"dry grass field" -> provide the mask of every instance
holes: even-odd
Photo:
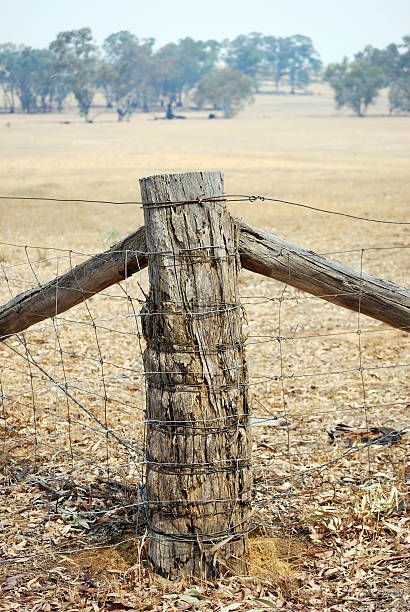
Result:
[[[192,113],[186,121],[152,121],[153,115],[137,114],[130,123],[119,124],[113,115],[100,115],[94,124],[84,124],[74,116],[0,116],[2,171],[0,177],[0,193],[113,200],[134,200],[139,198],[138,177],[163,172],[221,169],[225,172],[227,193],[263,193],[286,199],[312,203],[316,206],[385,218],[404,218],[408,204],[409,160],[408,117],[386,117],[387,102],[381,100],[364,120],[335,110],[329,91],[324,90],[317,96],[295,97],[262,95],[234,120],[208,121],[205,114]],[[1,204],[1,235],[19,243],[35,242],[45,246],[62,246],[75,249],[101,249],[105,232],[115,230],[121,235],[140,224],[142,211],[119,208],[6,202]],[[304,214],[299,210],[269,205],[235,205],[234,212],[257,225],[276,230],[317,250],[374,245],[376,228],[318,215]],[[403,237],[402,228],[390,228],[389,234],[382,239],[392,244]],[[364,226],[365,245],[358,236]],[[63,125],[61,120],[73,122]]]
[[[254,414],[254,534],[251,538],[248,576],[227,576],[216,583],[170,582],[153,574],[144,560],[143,533],[134,529],[141,517],[134,505],[143,467],[141,454],[133,455],[103,434],[93,419],[61,394],[43,372],[66,385],[73,397],[130,444],[143,446],[144,391],[138,316],[147,286],[146,273],[139,274],[55,319],[37,325],[0,348],[0,442],[2,483],[0,507],[5,537],[0,545],[3,559],[15,560],[0,565],[1,610],[265,610],[410,610],[409,565],[409,434],[393,445],[376,444],[357,454],[347,443],[331,444],[326,429],[342,422],[353,427],[408,428],[410,350],[407,334],[248,272],[241,273],[240,292],[246,310],[251,397]],[[335,110],[329,90],[318,86],[316,96],[261,96],[233,120],[208,120],[206,113],[187,112],[186,121],[157,121],[154,114],[137,114],[130,123],[117,123],[113,114],[101,114],[92,125],[80,122],[75,114],[32,116],[0,116],[0,195],[124,201],[139,201],[138,176],[193,170],[224,170],[226,194],[259,194],[377,219],[410,221],[410,118],[387,116],[387,101],[382,97],[363,120]],[[143,224],[140,206],[0,200],[0,302],[59,274],[91,253],[99,252]],[[410,226],[371,223],[270,202],[229,203],[232,215],[356,268],[409,287]],[[23,360],[28,356],[44,370]]]

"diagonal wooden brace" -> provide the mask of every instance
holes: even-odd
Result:
[[[253,272],[278,280],[337,305],[381,321],[392,327],[410,332],[410,289],[365,273],[361,274],[352,269],[285,240],[273,234],[246,224],[236,219],[240,229],[239,249],[242,267]],[[64,274],[45,284],[18,295],[0,307],[0,339],[4,340],[11,335],[21,332],[34,324],[62,313],[92,296],[147,267],[145,229],[141,227],[105,252],[96,255]]]

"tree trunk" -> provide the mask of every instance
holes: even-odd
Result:
[[[240,264],[237,252],[239,230],[224,206],[217,202],[200,203],[199,198],[223,195],[223,182],[221,172],[153,176],[141,180],[141,191],[144,203],[148,266],[151,286],[149,299],[144,308],[143,329],[147,344],[144,359],[147,383],[147,458],[146,492],[149,528],[149,557],[156,571],[170,578],[188,574],[210,578],[226,572],[228,568],[241,573],[245,567],[244,553],[247,547],[246,524],[250,500],[250,443],[247,388],[247,373],[241,328],[242,314],[237,295],[237,275]],[[193,203],[171,206],[154,203],[188,201]]]
[[[167,106],[166,117],[169,120],[173,119],[175,116],[173,110],[173,102],[170,101]]]

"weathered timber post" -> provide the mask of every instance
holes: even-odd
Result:
[[[237,295],[237,277],[240,261],[237,252],[239,230],[222,202],[203,202],[199,200],[223,195],[223,175],[218,172],[190,173],[152,176],[140,180],[144,205],[150,288],[149,298],[143,310],[143,329],[147,344],[144,359],[147,383],[146,492],[149,528],[148,555],[156,571],[170,578],[181,575],[218,576],[229,568],[241,573],[245,568],[246,534],[250,500],[250,440],[247,389],[247,373],[241,327],[242,314]]]

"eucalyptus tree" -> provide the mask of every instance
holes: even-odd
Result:
[[[253,84],[256,90],[258,89],[258,77],[261,71],[264,59],[263,38],[261,34],[257,33],[252,33],[248,35],[240,35],[230,42],[225,43],[226,49],[225,62],[228,67],[241,73],[251,78]]]
[[[110,35],[104,42],[103,47],[105,55],[97,73],[97,83],[104,91],[108,104],[115,106],[120,121],[131,116],[138,105],[147,110],[150,98],[151,76],[153,67],[152,50],[154,43],[154,39],[146,39],[141,41],[133,34],[128,31],[120,31]]]
[[[79,109],[80,115],[87,121],[89,121],[89,111],[94,97],[97,61],[97,48],[93,40],[90,28],[80,28],[82,29],[60,32],[57,36],[55,40],[50,44],[49,48],[54,57],[55,61],[56,70],[75,96]]]
[[[407,75],[407,77],[399,79],[391,85],[388,96],[389,98],[389,108],[390,114],[398,114],[403,113],[410,114],[410,79]]]
[[[184,84],[183,72],[181,66],[181,58],[178,45],[175,43],[169,43],[158,50],[155,55],[152,76],[152,83],[155,91],[162,104],[166,104],[166,118],[170,119],[174,118],[174,107],[181,95]]]
[[[8,44],[0,46],[0,79],[10,111],[14,112],[17,98],[19,100],[21,109],[25,112],[47,112],[51,111],[58,89],[59,80],[55,70],[54,60],[51,52],[47,49],[35,49],[24,46],[16,46]]]
[[[310,37],[299,35],[295,35],[289,38],[290,46],[290,50],[288,62],[289,70],[289,84],[291,89],[291,93],[295,93],[297,88],[302,88],[310,82],[311,76],[318,75],[322,67],[322,63],[317,52],[314,47]]]
[[[325,73],[325,78],[335,91],[335,99],[337,107],[346,106],[351,107],[358,116],[363,116],[367,108],[374,100],[382,87],[389,87],[389,96],[390,113],[410,113],[410,34],[402,38],[402,44],[391,43],[384,49],[378,49],[369,45],[355,55],[354,60],[350,62],[345,58],[342,63],[329,65]]]
[[[201,107],[205,104],[210,104],[213,108],[222,110],[225,118],[230,118],[236,115],[246,103],[252,101],[252,92],[253,86],[251,78],[238,71],[233,70],[229,68],[216,68],[205,75],[198,85],[195,95],[196,103]]]
[[[322,62],[309,37],[300,35],[296,35],[288,37],[281,37],[267,36],[263,37],[263,44],[264,64],[267,72],[270,73],[273,79],[275,88],[278,92],[286,77],[290,87],[291,93],[295,93],[297,89],[304,89],[310,82],[312,77],[319,74],[322,66]]]
[[[0,44],[0,84],[2,88],[4,100],[8,112],[13,113],[15,112],[17,103],[17,98],[15,78],[15,67],[18,50],[22,48],[11,43]]]
[[[358,57],[351,62],[349,62],[346,57],[343,62],[331,64],[327,67],[324,78],[334,90],[335,100],[338,109],[345,106],[351,108],[357,116],[363,117],[369,105],[374,102],[380,90],[385,84],[385,78],[381,68],[372,64],[366,57]]]
[[[385,76],[386,83],[389,87],[389,91],[390,113],[410,112],[410,34],[403,37],[402,42],[398,44],[392,43],[382,50],[370,48],[365,49],[373,64],[381,68]]]
[[[291,53],[291,44],[289,38],[270,36],[265,36],[263,40],[264,46],[264,61],[271,73],[276,91],[278,92],[285,76],[289,71],[289,60]]]
[[[179,103],[182,103],[182,99],[183,95],[193,88],[199,82],[203,76],[213,69],[217,61],[220,48],[220,44],[213,40],[205,41],[196,41],[189,37],[180,40],[178,44],[178,50],[181,75],[182,87],[179,93]]]
[[[389,73],[390,77],[390,88],[389,92],[390,112],[395,113],[402,113],[400,112],[410,113],[410,35],[403,37],[403,42],[396,47],[396,60],[392,66]]]
[[[18,55],[16,63],[16,80],[17,86],[16,90],[19,97],[22,109],[27,112],[34,112],[39,110],[42,112],[49,112],[52,108],[55,91],[56,81],[56,77],[54,63],[51,52],[47,49],[33,49],[26,46]]]
[[[211,70],[216,63],[220,47],[216,41],[195,41],[191,38],[187,37],[176,43],[170,43],[159,49],[155,55],[155,65],[153,69],[153,85],[159,97],[166,106],[166,118],[171,119],[175,117],[174,110],[175,106],[182,106],[184,96],[197,85],[202,78]]]

